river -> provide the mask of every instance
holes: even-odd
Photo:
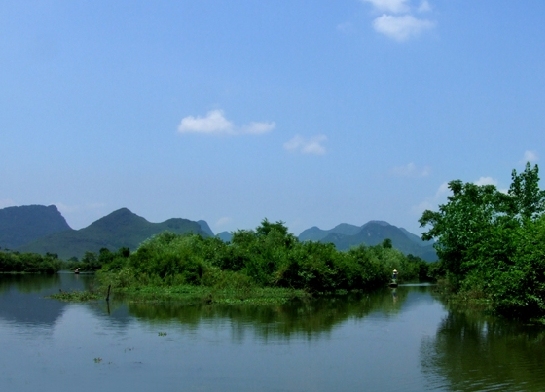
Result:
[[[173,304],[152,305],[97,302],[81,304],[62,303],[45,297],[60,290],[86,289],[92,285],[92,276],[61,273],[53,276],[31,275],[0,275],[0,391],[132,391],[464,391],[545,391],[545,329],[507,322],[473,312],[450,309],[431,294],[430,286],[408,285],[367,295],[357,295],[282,306],[177,306]]]

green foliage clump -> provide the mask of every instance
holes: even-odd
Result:
[[[538,167],[528,163],[523,173],[512,172],[512,183],[506,195],[491,185],[480,186],[455,180],[448,183],[452,194],[446,204],[440,205],[437,212],[425,210],[420,220],[421,225],[431,227],[423,236],[424,240],[436,238],[435,247],[441,262],[435,272],[444,274],[447,283],[458,297],[488,302],[497,313],[522,318],[539,317],[545,315],[545,191],[539,189]]]
[[[104,284],[111,284],[114,289],[132,290],[136,287],[174,287],[197,286],[208,287],[215,293],[237,292],[241,299],[253,295],[261,288],[279,288],[293,290],[302,290],[308,293],[319,293],[355,290],[368,290],[384,285],[389,281],[392,269],[399,269],[401,280],[414,280],[427,276],[428,264],[416,257],[406,256],[391,247],[390,243],[369,247],[361,246],[346,252],[339,252],[334,245],[317,242],[300,242],[294,234],[289,233],[283,222],[270,222],[265,218],[256,230],[241,230],[234,233],[231,242],[227,243],[215,237],[205,237],[195,234],[175,234],[166,232],[152,237],[142,243],[138,249],[127,257],[115,257],[103,264],[98,276]]]
[[[42,255],[33,253],[23,253],[7,251],[0,251],[0,272],[14,272],[37,273],[46,273],[50,274],[55,273],[62,268],[62,261],[58,259],[57,254],[47,253],[46,255]]]
[[[86,251],[80,262],[77,258],[73,257],[63,264],[63,268],[71,270],[79,269],[81,271],[86,271],[90,272],[100,270],[103,266],[108,265],[113,267],[118,266],[123,266],[125,261],[130,255],[130,250],[126,247],[122,247],[117,252],[113,252],[106,248],[101,248],[98,253],[99,254],[90,251]]]

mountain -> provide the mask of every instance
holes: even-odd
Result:
[[[166,231],[182,234],[192,232],[208,237],[214,235],[207,223],[202,220],[197,222],[179,218],[169,219],[161,223],[152,223],[124,208],[118,210],[92,223],[89,227],[79,230],[72,230],[55,206],[30,205],[32,206],[8,207],[0,210],[0,247],[22,251],[43,254],[47,252],[56,253],[62,260],[74,257],[82,258],[86,251],[98,252],[102,247],[115,251],[122,247],[127,247],[134,251],[142,241],[156,234]],[[301,241],[317,241],[334,243],[339,250],[347,250],[351,247],[363,244],[370,246],[380,244],[387,238],[391,239],[393,247],[406,254],[412,254],[428,261],[438,260],[431,241],[422,241],[420,237],[402,228],[398,228],[382,221],[371,221],[360,227],[343,223],[330,230],[323,230],[313,227],[301,233],[298,237]],[[216,235],[224,241],[230,241],[233,233],[223,232]]]
[[[214,234],[205,220],[200,220],[197,222],[200,226],[202,231],[209,236],[214,236]]]
[[[347,250],[355,246],[362,244],[369,246],[377,245],[382,243],[387,238],[391,239],[393,247],[399,250],[405,254],[411,254],[429,262],[437,260],[437,256],[432,243],[423,241],[415,234],[411,233],[404,229],[399,228],[382,221],[371,221],[360,227],[346,224],[341,224],[330,230],[322,230],[316,227],[313,227],[301,233],[298,238],[303,241],[308,240],[333,243],[340,250]]]
[[[133,213],[128,208],[122,208],[94,222],[86,228],[77,231],[73,230],[48,235],[21,246],[17,250],[24,252],[31,252],[43,254],[47,252],[55,253],[62,259],[68,259],[72,257],[82,258],[86,251],[97,252],[103,247],[115,251],[122,247],[127,247],[134,251],[141,242],[155,234],[167,231],[179,234],[192,232],[205,236],[209,236],[202,228],[202,224],[190,220],[178,218],[169,219],[161,223],[150,223],[145,219]]]
[[[56,233],[68,231],[72,230],[60,213],[55,205],[46,206],[40,205],[29,205],[25,206],[7,207],[0,210],[0,248],[15,249],[24,244],[32,241],[44,236]]]
[[[311,241],[319,241],[326,237],[327,235],[331,234],[352,235],[357,233],[361,228],[361,227],[356,226],[344,223],[343,223],[330,230],[325,231],[320,229],[315,226],[302,232],[298,237],[301,241],[313,240]]]
[[[220,238],[222,241],[227,242],[231,242],[232,240],[233,234],[234,233],[225,231],[217,234],[216,233],[216,237]]]
[[[433,245],[434,241],[433,240],[423,241],[420,236],[410,232],[403,228],[399,228],[399,230],[400,230],[408,236],[408,238],[421,245],[422,244]]]

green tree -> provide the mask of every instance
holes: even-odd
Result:
[[[539,183],[538,166],[536,165],[532,168],[528,161],[524,171],[518,174],[516,170],[512,170],[512,183],[508,192],[510,197],[509,212],[518,219],[525,220],[530,220],[535,219],[541,215],[545,210],[545,191],[539,190]]]
[[[545,293],[545,250],[542,244],[545,233],[545,192],[539,189],[538,165],[532,168],[528,162],[523,173],[512,172],[512,183],[507,194],[500,193],[493,185],[479,186],[457,180],[449,183],[452,194],[446,204],[441,204],[437,212],[426,210],[419,221],[422,227],[428,226],[429,230],[422,235],[423,240],[436,239],[435,247],[450,284],[460,293],[465,293],[466,297],[478,298],[483,297],[491,300],[496,311],[513,316],[528,317],[532,315],[545,314],[545,306],[543,297]]]
[[[472,263],[466,258],[468,252],[475,244],[483,242],[488,236],[492,228],[498,222],[505,216],[505,204],[507,196],[501,193],[492,185],[479,186],[471,183],[463,183],[459,180],[449,182],[449,188],[453,194],[448,198],[448,202],[439,206],[439,211],[435,212],[428,210],[424,211],[419,221],[422,227],[430,226],[429,230],[421,235],[423,240],[436,239],[434,246],[447,271],[453,274],[457,278],[463,278],[468,271],[472,267]]]

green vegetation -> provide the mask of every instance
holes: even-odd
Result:
[[[96,291],[94,290],[90,290],[88,291],[65,291],[54,294],[49,297],[51,298],[66,302],[84,302],[97,300],[105,298]]]
[[[105,298],[108,286],[117,299],[122,297],[131,301],[163,302],[170,301],[186,304],[278,304],[319,294],[344,293],[356,290],[370,290],[387,285],[394,267],[400,271],[399,278],[402,282],[428,278],[429,264],[417,257],[405,254],[393,248],[394,241],[388,238],[373,246],[360,245],[341,252],[332,243],[301,241],[287,230],[282,222],[271,223],[266,218],[256,230],[242,230],[234,233],[229,243],[201,232],[197,222],[170,219],[163,224],[152,224],[123,208],[94,223],[90,227],[79,232],[72,231],[55,234],[56,238],[72,239],[79,248],[88,243],[69,236],[96,233],[94,245],[107,244],[95,252],[87,250],[80,259],[73,257],[63,262],[54,254],[23,253],[6,251],[0,254],[0,272],[44,272],[53,273],[61,269],[97,272],[97,287],[86,292],[61,292],[51,297],[65,301],[82,301]],[[125,244],[160,228],[169,228],[179,233],[166,231],[147,238],[132,254],[128,247],[122,247],[115,251],[110,250],[114,241]],[[54,243],[51,236],[47,240]],[[108,236],[117,239],[107,240]]]
[[[391,240],[372,247],[359,246],[346,252],[339,252],[333,244],[307,241],[301,242],[280,222],[271,223],[266,218],[255,231],[242,230],[234,233],[231,243],[226,243],[215,237],[205,237],[195,234],[180,235],[166,232],[152,237],[141,244],[137,251],[131,254],[125,253],[110,254],[110,259],[102,263],[102,267],[97,276],[103,287],[111,286],[116,295],[123,295],[133,299],[152,301],[176,300],[191,303],[277,303],[314,294],[345,292],[353,290],[369,290],[383,286],[389,281],[392,269],[397,268],[400,272],[399,279],[403,281],[416,280],[427,277],[428,264],[416,257],[406,256],[391,246]]]
[[[423,240],[436,239],[435,247],[441,262],[435,272],[444,276],[444,286],[458,299],[484,303],[498,314],[524,319],[545,316],[545,191],[539,189],[538,167],[528,164],[522,173],[512,172],[512,183],[507,194],[501,193],[492,185],[481,186],[456,180],[449,183],[449,187],[453,194],[446,204],[440,205],[438,212],[425,211],[420,220],[421,225],[431,227],[423,236]]]
[[[59,260],[56,254],[47,253],[46,255],[42,255],[31,253],[23,253],[6,251],[0,250],[0,273],[11,272],[44,273],[54,273],[61,269],[63,264],[61,260]]]
[[[0,250],[0,273],[42,273],[53,274],[61,270],[73,270],[78,269],[83,272],[92,272],[98,270],[106,263],[111,263],[117,258],[125,258],[129,257],[130,252],[128,248],[123,247],[116,252],[112,252],[106,248],[102,248],[98,253],[86,252],[81,261],[76,258],[72,258],[67,261],[64,261],[58,258],[57,254],[47,253],[43,255],[35,253],[24,253],[16,251],[4,250]]]

